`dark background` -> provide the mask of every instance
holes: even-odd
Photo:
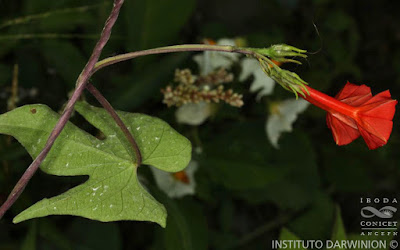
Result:
[[[370,152],[361,138],[343,148],[336,146],[326,125],[324,112],[312,106],[295,122],[294,132],[282,135],[279,150],[274,149],[267,140],[264,127],[268,112],[267,103],[277,100],[292,98],[292,94],[276,87],[273,94],[256,103],[255,94],[248,91],[250,80],[244,83],[234,82],[233,87],[244,96],[245,105],[239,109],[220,104],[216,116],[198,128],[177,124],[174,116],[175,108],[168,108],[163,104],[160,90],[172,81],[174,69],[190,67],[195,73],[197,68],[191,59],[191,52],[142,58],[112,66],[97,73],[92,80],[117,109],[144,113],[162,118],[192,141],[194,147],[202,146],[203,154],[193,154],[198,163],[196,195],[178,199],[170,199],[157,190],[154,195],[168,207],[168,222],[166,230],[155,224],[143,222],[125,222],[103,223],[67,216],[54,216],[32,220],[15,225],[11,222],[13,217],[36,201],[53,196],[70,188],[85,179],[49,176],[41,172],[36,174],[19,200],[0,222],[0,249],[124,249],[270,249],[272,239],[278,239],[281,228],[286,227],[301,239],[331,239],[336,211],[340,208],[347,235],[360,235],[360,197],[399,198],[400,156],[400,141],[399,116],[395,115],[392,135],[387,145]],[[334,96],[347,81],[369,85],[374,94],[389,89],[396,100],[400,94],[400,23],[399,6],[396,1],[272,0],[225,1],[201,0],[126,0],[110,41],[101,57],[159,46],[187,43],[200,43],[203,38],[244,37],[250,47],[265,47],[275,43],[285,43],[314,52],[301,66],[283,66],[296,72],[313,87]],[[30,103],[44,103],[59,112],[73,89],[77,77],[89,57],[111,7],[111,1],[65,0],[61,1],[35,0],[0,1],[0,112],[6,112],[10,93],[13,65],[19,65],[19,106]],[[0,203],[4,200],[31,161],[25,150],[14,140],[0,135]],[[2,26],[8,20],[45,12],[54,13],[49,16],[14,25]],[[53,11],[93,4],[97,5],[87,11],[58,13]],[[89,132],[96,133],[83,119],[76,115],[71,120]],[[142,166],[140,173],[154,183],[150,171]],[[87,93],[87,101],[98,105]],[[268,173],[276,173],[279,178],[271,178]]]

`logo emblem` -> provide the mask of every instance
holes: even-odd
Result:
[[[361,215],[365,218],[371,218],[375,216],[379,217],[380,218],[392,218],[394,213],[397,211],[397,208],[396,208],[392,206],[385,206],[380,209],[379,210],[373,207],[369,206],[368,206],[361,209]]]

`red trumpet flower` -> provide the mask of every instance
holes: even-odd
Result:
[[[303,98],[309,102],[327,111],[327,125],[332,131],[334,139],[337,145],[346,145],[356,139],[361,135],[364,139],[369,149],[375,149],[386,144],[390,136],[393,125],[392,121],[395,111],[396,100],[392,99],[389,90],[380,93],[372,97],[370,88],[365,85],[357,85],[347,82],[343,89],[337,94],[335,98],[329,96],[316,90],[306,86],[307,91],[303,90],[304,94]]]

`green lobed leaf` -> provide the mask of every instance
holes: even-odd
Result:
[[[49,174],[63,176],[88,175],[88,180],[84,183],[71,189],[64,193],[53,198],[41,200],[15,217],[13,222],[17,223],[28,219],[50,215],[75,215],[101,221],[129,220],[152,221],[165,227],[166,213],[164,206],[155,200],[140,184],[137,178],[137,170],[136,161],[133,151],[123,134],[105,110],[91,106],[86,103],[78,103],[75,108],[82,116],[105,134],[106,139],[100,140],[80,129],[71,123],[67,124],[41,166],[42,170]],[[117,112],[137,141],[143,157],[143,163],[152,165],[166,171],[179,171],[186,167],[191,157],[191,145],[189,141],[174,130],[162,120],[141,114],[134,114],[123,112]],[[27,150],[34,159],[43,147],[51,131],[60,116],[45,105],[26,105],[0,116],[0,133],[14,136]]]

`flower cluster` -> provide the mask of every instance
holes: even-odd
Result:
[[[169,106],[175,106],[179,107],[188,103],[198,103],[202,102],[211,103],[211,102],[218,103],[222,101],[234,107],[241,107],[243,104],[242,95],[234,92],[232,89],[225,90],[223,84],[233,81],[233,75],[228,72],[222,68],[212,72],[204,76],[194,76],[189,69],[179,70],[178,68],[175,72],[175,76],[174,80],[179,84],[175,87],[169,86],[161,90],[164,96],[163,102]]]

